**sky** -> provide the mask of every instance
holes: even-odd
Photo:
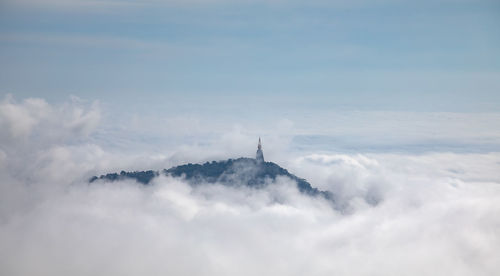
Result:
[[[61,103],[76,97],[88,101],[98,101],[105,110],[104,120],[108,130],[118,126],[130,129],[134,122],[143,126],[141,138],[155,145],[168,134],[154,125],[169,124],[163,120],[185,120],[190,131],[201,126],[213,127],[203,137],[192,142],[202,143],[230,128],[242,127],[258,136],[266,136],[275,125],[293,125],[294,150],[316,145],[314,149],[339,151],[393,149],[395,139],[399,150],[426,151],[437,147],[449,150],[482,151],[498,150],[498,127],[488,123],[484,131],[493,129],[486,141],[462,141],[456,137],[475,133],[484,120],[495,121],[500,110],[500,4],[496,1],[398,1],[239,1],[223,0],[201,1],[30,1],[3,0],[0,4],[0,96],[13,95],[15,99],[41,98],[53,103]],[[387,143],[359,141],[359,132],[367,127],[380,126],[380,132],[388,132],[393,127],[399,128],[401,137],[391,138]],[[419,132],[433,133],[414,142],[412,128]],[[374,132],[368,131],[360,136],[372,136]]]
[[[500,268],[500,107],[500,1],[440,0],[405,1],[397,0],[366,1],[202,0],[89,1],[81,0],[0,0],[0,275],[446,275],[496,275]],[[122,171],[159,170],[182,164],[255,156],[258,138],[262,137],[265,160],[274,162],[320,189],[331,192],[348,207],[349,213],[332,208],[325,200],[301,194],[292,179],[279,178],[260,189],[226,186],[220,183],[191,186],[182,178],[159,176],[147,187],[131,180],[87,182],[91,176]],[[376,205],[368,201],[374,194],[380,200]]]
[[[98,99],[110,105],[136,107],[139,112],[147,107],[175,109],[181,112],[186,108],[200,108],[206,104],[224,106],[219,112],[226,113],[232,112],[227,106],[244,107],[247,101],[255,102],[252,112],[270,109],[277,105],[303,113],[313,109],[482,112],[499,110],[500,25],[498,1],[469,1],[465,0],[415,1],[242,1],[222,0],[200,1],[58,1],[2,0],[0,14],[0,59],[2,66],[0,73],[1,93],[10,93],[24,97],[38,96],[57,102],[69,94],[91,100]]]

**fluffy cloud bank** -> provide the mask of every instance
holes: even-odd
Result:
[[[500,268],[500,216],[500,175],[498,171],[500,153],[475,154],[433,153],[416,155],[404,154],[304,154],[277,161],[294,173],[309,180],[314,186],[334,192],[353,207],[348,214],[340,213],[323,201],[301,195],[289,179],[279,179],[272,185],[260,190],[212,185],[193,187],[179,179],[160,177],[150,186],[143,186],[131,181],[87,183],[86,178],[97,171],[112,171],[122,166],[132,169],[143,165],[143,157],[108,151],[88,136],[98,127],[100,113],[98,105],[77,100],[57,107],[37,98],[20,102],[6,98],[0,105],[0,274],[11,275],[295,275],[495,275]],[[377,205],[368,204],[367,200],[377,200]]]

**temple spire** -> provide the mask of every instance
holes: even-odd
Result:
[[[262,148],[261,139],[259,136],[258,147],[256,154],[256,159],[257,163],[262,163],[264,162],[264,158]]]

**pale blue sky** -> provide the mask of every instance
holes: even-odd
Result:
[[[460,113],[500,113],[500,1],[443,0],[405,1],[394,0],[370,1],[237,1],[230,0],[194,1],[118,1],[1,0],[0,5],[0,95],[11,94],[16,98],[41,97],[52,103],[67,101],[71,94],[88,101],[99,100],[108,124],[133,120],[160,122],[166,117],[190,117],[198,124],[215,126],[256,125],[290,120],[296,135],[323,135],[321,141],[339,141],[328,137],[339,135],[349,140],[365,137],[374,133],[360,133],[355,129],[380,124],[368,113],[353,121],[337,119],[352,117],[349,112],[403,112],[390,113],[396,123],[382,124],[389,130],[402,131],[404,137],[415,137],[414,129],[435,134],[441,128],[449,130],[449,137],[465,137],[471,129],[460,126]],[[483,117],[474,117],[469,121],[492,131],[488,137],[496,141],[498,134],[494,114],[486,119],[490,125],[481,124]],[[452,119],[439,121],[454,127],[435,125],[433,112],[452,112]],[[443,144],[427,136],[416,142]],[[403,128],[420,118],[427,118],[423,124]],[[313,129],[308,126],[317,121],[324,123]],[[410,112],[432,112],[420,117]],[[294,141],[317,141],[313,139],[296,138]],[[163,139],[164,134],[155,134],[156,139]],[[352,124],[349,129],[341,124]],[[462,141],[451,141],[460,146]]]
[[[498,1],[232,1],[153,1],[135,5],[133,1],[4,1],[0,7],[0,92],[22,96],[40,96],[54,101],[71,94],[84,98],[112,102],[156,104],[174,99],[181,102],[203,98],[202,103],[224,101],[231,104],[254,99],[250,94],[266,98],[266,102],[282,101],[292,107],[384,110],[479,111],[498,111],[500,106],[500,5]]]

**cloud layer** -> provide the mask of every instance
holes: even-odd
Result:
[[[40,99],[29,99],[19,102],[7,97],[0,106],[0,275],[256,275],[494,275],[500,268],[500,236],[497,231],[500,227],[500,176],[498,172],[500,153],[468,154],[439,152],[423,154],[352,154],[316,153],[281,155],[282,159],[275,161],[319,188],[334,192],[352,206],[352,213],[343,214],[331,208],[328,203],[300,194],[289,179],[279,179],[267,188],[260,190],[212,185],[190,186],[181,179],[160,177],[151,186],[143,186],[131,181],[87,184],[88,177],[93,174],[118,170],[162,166],[180,159],[190,159],[189,154],[200,149],[187,147],[182,151],[167,153],[165,158],[146,157],[126,152],[117,153],[101,146],[92,134],[99,126],[101,111],[97,103],[86,103],[77,99],[62,105],[52,105]],[[220,141],[251,141],[250,134],[241,131],[220,136]],[[195,160],[207,158],[212,154],[201,150]],[[380,202],[374,206],[366,203],[371,198]],[[237,153],[239,149],[230,149],[227,154]]]

